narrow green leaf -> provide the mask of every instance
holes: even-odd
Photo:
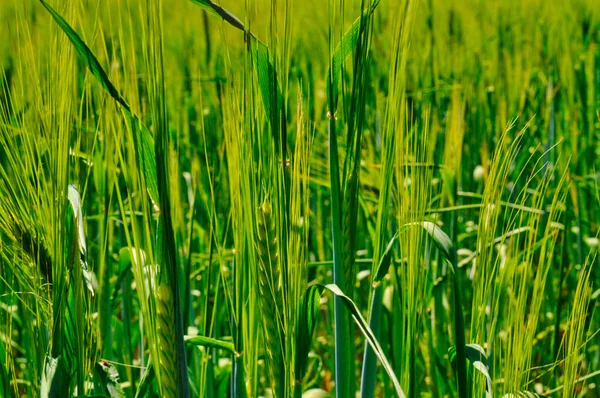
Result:
[[[135,398],[141,398],[153,395],[150,392],[152,383],[155,379],[155,372],[152,363],[152,358],[150,357],[147,364],[143,375],[137,390],[136,393]]]
[[[101,361],[96,364],[95,369],[97,375],[99,380],[94,384],[99,385],[95,389],[102,389],[101,393],[106,393],[111,398],[122,398],[126,396],[121,386],[119,379],[119,375],[115,367],[110,363],[105,361]]]
[[[60,398],[68,395],[68,387],[69,383],[68,376],[64,368],[64,364],[60,356],[56,358],[46,356],[40,389],[40,394],[41,398]]]
[[[271,125],[272,132],[274,136],[276,148],[279,148],[279,109],[283,104],[282,94],[279,86],[274,68],[269,59],[269,51],[267,46],[259,40],[254,40],[252,46],[252,51],[253,61],[256,68],[259,87],[267,119]]]
[[[360,398],[374,398],[375,394],[375,387],[377,376],[376,357],[371,347],[366,343],[363,359],[361,380],[360,389]],[[384,291],[383,287],[378,283],[373,285],[369,317],[369,325],[375,337],[377,338],[381,332],[381,327],[382,303]]]
[[[382,255],[378,265],[376,269],[375,276],[373,282],[376,283],[380,282],[385,276],[387,273],[391,264],[392,253],[393,247],[396,241],[401,234],[411,226],[410,224],[406,224],[399,228],[396,234],[391,239]]]
[[[339,172],[339,163],[337,145],[337,139],[335,127],[335,118],[330,116],[328,124],[329,160],[330,176],[330,187],[333,251],[333,277],[334,283],[343,285],[345,281],[341,248],[343,236],[341,230],[341,209],[340,202],[341,194]],[[344,309],[342,299],[336,296],[334,300],[335,336],[335,370],[337,387],[336,390],[336,397],[341,398],[353,394],[349,392],[351,383],[351,351],[348,342],[350,340],[349,321],[347,313]]]
[[[397,238],[396,234],[390,241],[387,246],[383,254],[377,267],[375,277],[373,281],[375,283],[380,282],[384,278],[388,271],[391,264],[392,254],[392,250]]]
[[[44,372],[42,376],[41,385],[41,391],[40,393],[42,397],[49,397],[54,396],[57,394],[52,392],[53,388],[52,388],[58,365],[58,359],[56,358],[46,357]]]
[[[296,346],[296,356],[295,373],[297,378],[303,379],[306,373],[308,362],[308,356],[314,330],[317,323],[317,318],[319,306],[320,294],[319,286],[313,285],[308,287],[302,299],[297,323]]]
[[[125,119],[129,126],[132,130],[134,139],[138,165],[143,171],[144,176],[149,194],[156,207],[158,205],[158,189],[156,173],[156,163],[153,150],[154,146],[153,138],[150,133],[137,116],[133,114],[129,105],[109,79],[108,76],[93,53],[71,26],[44,0],[39,0],[48,11],[69,39],[75,48],[78,55],[108,94],[120,104],[125,114]]]
[[[214,16],[220,17],[234,27],[244,32],[251,42],[251,49],[253,62],[256,68],[259,87],[267,119],[270,123],[275,142],[275,147],[280,149],[279,140],[280,142],[279,133],[280,128],[279,111],[283,106],[283,98],[275,70],[269,59],[268,47],[258,39],[251,31],[247,31],[244,25],[239,18],[227,10],[210,0],[189,0]]]
[[[191,0],[191,2],[199,6],[205,10],[210,14],[214,16],[220,17],[231,25],[245,32],[245,28],[243,23],[234,15],[225,9],[210,0]]]
[[[73,216],[75,223],[75,231],[79,253],[79,260],[86,285],[92,296],[94,296],[94,290],[92,282],[92,275],[88,268],[87,259],[87,250],[84,229],[80,195],[75,185],[71,184],[68,187],[68,199],[71,205],[73,212]]]
[[[359,35],[361,20],[362,18],[371,16],[378,5],[380,0],[375,0],[369,9],[365,11],[365,15],[357,18],[349,29],[344,34],[340,42],[337,46],[332,56],[330,68],[328,74],[329,78],[326,79],[327,83],[328,104],[332,104],[334,108],[329,110],[332,118],[337,108],[339,84],[342,69],[342,65],[345,60],[354,49],[356,47]]]
[[[233,343],[220,340],[204,336],[186,336],[184,339],[186,345],[191,346],[203,346],[205,347],[222,349],[232,354],[236,354],[235,348]]]
[[[476,344],[467,344],[465,347],[465,353],[466,357],[476,369],[482,373],[486,379],[486,398],[492,398],[492,380],[489,371],[489,365],[487,357],[482,347]],[[451,346],[448,351],[450,361],[454,364],[457,358],[457,351],[455,346]]]
[[[78,54],[87,67],[98,80],[104,89],[118,102],[126,109],[130,110],[129,106],[113,84],[110,81],[106,73],[92,52],[75,31],[45,0],[39,0],[42,4],[49,12],[57,23],[67,36],[74,46]]]
[[[434,223],[425,221],[420,223],[411,223],[414,225],[421,225],[424,229],[432,238],[438,248],[450,263],[454,272],[454,324],[456,343],[456,355],[457,365],[456,369],[458,386],[458,392],[459,396],[466,396],[467,386],[466,354],[465,341],[464,319],[462,309],[462,302],[460,296],[460,288],[458,280],[458,256],[455,248],[449,236],[445,233]]]
[[[355,303],[341,291],[337,285],[333,284],[324,285],[320,284],[319,286],[332,292],[335,296],[340,298],[364,336],[367,341],[373,349],[374,353],[378,358],[391,379],[398,397],[404,398],[405,395],[393,370],[386,357],[384,352]]]
[[[189,0],[193,3],[199,6],[213,16],[220,17],[219,13],[215,10],[214,6],[216,5],[209,0]]]
[[[458,258],[457,253],[451,240],[447,234],[442,231],[440,227],[435,224],[431,222],[426,221],[421,223],[422,226],[428,233],[433,239],[436,245],[450,263],[454,272],[458,272]]]
[[[147,128],[139,119],[136,115],[134,115],[129,112],[125,112],[125,119],[129,120],[129,124],[132,129],[132,133],[135,143],[136,153],[138,157],[138,163],[142,169],[145,181],[149,195],[156,207],[160,208],[159,199],[159,195],[156,159],[154,149],[154,140]]]

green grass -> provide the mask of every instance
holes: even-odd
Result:
[[[90,396],[111,397],[379,397],[600,396],[599,297],[598,241],[600,229],[600,2],[585,0],[574,3],[508,0],[503,2],[383,0],[234,0],[68,2],[28,0],[2,2],[0,14],[4,29],[0,47],[0,396],[39,397]]]

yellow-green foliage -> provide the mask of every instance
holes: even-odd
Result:
[[[293,397],[330,394],[392,397],[398,391],[384,371],[393,372],[407,396],[454,397],[465,389],[472,397],[529,394],[596,396],[600,363],[598,342],[600,191],[600,2],[595,0],[463,0],[197,0],[105,1],[9,0],[0,2],[0,375],[0,396],[76,396],[175,397]],[[436,226],[448,236],[456,253],[444,253],[420,225]],[[336,281],[351,301],[319,289]],[[352,304],[370,321],[369,331],[357,326]],[[68,193],[72,183],[81,197],[74,216]],[[382,349],[366,350],[365,335],[377,340]],[[468,351],[453,347],[464,337]],[[457,254],[456,270],[447,260]]]

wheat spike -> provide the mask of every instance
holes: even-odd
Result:
[[[174,342],[175,340],[173,300],[171,289],[168,285],[163,283],[159,285],[156,295],[157,331],[159,350],[159,366],[161,390],[163,398],[177,397],[177,376],[176,355]]]
[[[281,339],[282,333],[280,318],[282,307],[280,276],[279,253],[275,224],[272,217],[272,210],[269,200],[265,199],[261,205],[258,217],[258,231],[257,236],[259,260],[259,273],[258,278],[260,298],[260,305],[263,312],[263,330],[266,344],[267,362],[274,396],[278,396],[278,392],[281,385],[283,358]]]

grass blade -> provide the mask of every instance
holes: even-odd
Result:
[[[73,212],[73,216],[75,224],[75,230],[77,245],[79,249],[79,262],[81,266],[86,285],[92,296],[94,296],[94,289],[92,283],[92,275],[88,268],[87,257],[87,250],[84,231],[84,224],[81,206],[81,198],[74,184],[70,184],[68,188],[68,199],[71,205]]]
[[[106,394],[111,398],[124,398],[125,394],[119,380],[119,375],[115,367],[110,363],[105,361],[101,361],[96,364],[95,371],[96,379],[94,385],[94,389],[95,393],[101,393]]]
[[[327,79],[327,87],[328,103],[330,107],[329,111],[332,118],[337,108],[339,93],[339,87],[340,77],[342,69],[342,65],[345,60],[356,47],[359,38],[361,21],[372,14],[381,0],[375,0],[369,9],[361,16],[356,19],[348,30],[344,34],[341,40],[338,44],[332,56],[330,68],[328,75],[331,79]]]
[[[47,356],[45,360],[44,371],[41,382],[40,395],[43,398],[57,398],[67,396],[69,387],[68,376],[64,368],[63,362],[60,356],[56,358],[49,357]]]
[[[141,380],[135,395],[135,398],[142,398],[147,396],[151,396],[151,388],[152,384],[156,377],[156,376],[152,362],[152,358],[150,357],[147,364]]]
[[[344,306],[350,313],[356,324],[359,328],[367,341],[372,348],[375,354],[382,364],[392,381],[396,393],[398,397],[404,398],[405,396],[396,376],[381,347],[360,311],[354,302],[342,292],[338,286],[334,284],[330,284],[326,285],[318,285],[322,288],[331,291],[336,297],[340,298]]]
[[[125,119],[132,130],[135,143],[138,165],[143,171],[148,191],[155,205],[158,205],[158,187],[156,173],[156,163],[154,155],[152,151],[153,145],[153,139],[148,130],[133,113],[129,105],[109,79],[108,76],[91,50],[84,42],[71,26],[44,0],[39,0],[48,11],[56,22],[67,36],[75,48],[78,55],[86,65],[90,71],[96,78],[107,93],[121,105],[125,115]]]
[[[242,31],[250,37],[253,60],[257,72],[259,87],[267,119],[271,126],[272,132],[275,142],[275,147],[281,150],[282,157],[285,157],[285,134],[282,140],[279,135],[280,129],[285,127],[280,124],[285,122],[285,117],[280,117],[279,112],[284,112],[283,103],[283,98],[276,74],[275,69],[269,59],[268,47],[262,42],[251,32],[247,31],[240,19],[225,9],[210,0],[190,0],[195,4],[207,11],[212,15],[220,17],[231,25]]]
[[[445,233],[435,223],[424,221],[426,222],[419,223],[432,238],[438,248],[451,265],[454,275],[454,325],[456,340],[457,381],[458,393],[459,396],[467,396],[467,382],[465,332],[464,327],[464,319],[462,309],[462,302],[460,296],[460,288],[458,278],[458,256],[455,248],[449,236]]]
[[[69,39],[75,48],[78,55],[86,65],[90,71],[97,79],[108,94],[112,97],[126,109],[130,112],[130,107],[113,84],[109,80],[108,76],[93,53],[71,26],[64,20],[61,15],[57,12],[44,0],[40,0],[41,4],[45,7]]]
[[[337,138],[335,134],[335,118],[330,115],[328,132],[329,148],[330,182],[331,202],[333,251],[333,275],[334,283],[342,286],[345,281],[341,247],[342,241],[340,198],[339,165],[337,145]],[[349,334],[347,317],[343,307],[342,299],[336,296],[334,300],[335,326],[335,352],[336,374],[336,397],[342,397],[347,394],[345,389],[349,387],[351,381],[349,368],[351,364],[350,360],[349,343],[351,340]]]
[[[492,380],[489,371],[489,365],[488,360],[482,347],[476,344],[467,344],[465,347],[465,353],[466,357],[476,369],[482,373],[486,379],[486,398],[490,398],[493,396],[492,389]],[[450,362],[454,364],[457,358],[456,346],[449,347],[448,353]]]
[[[302,382],[306,373],[308,362],[308,356],[314,330],[317,322],[320,294],[319,286],[313,285],[308,287],[304,295],[299,313],[300,313],[297,324],[296,346],[297,345],[296,354],[295,375]],[[301,382],[296,386],[301,387]]]
[[[215,348],[225,350],[231,354],[236,355],[234,344],[231,342],[224,341],[204,336],[194,336],[192,337],[185,337],[185,341],[186,345],[191,346],[202,346],[210,348]]]
[[[243,23],[234,15],[225,9],[210,0],[191,0],[194,4],[198,5],[205,10],[210,14],[214,16],[220,17],[227,22],[233,26],[245,32],[245,28]]]

